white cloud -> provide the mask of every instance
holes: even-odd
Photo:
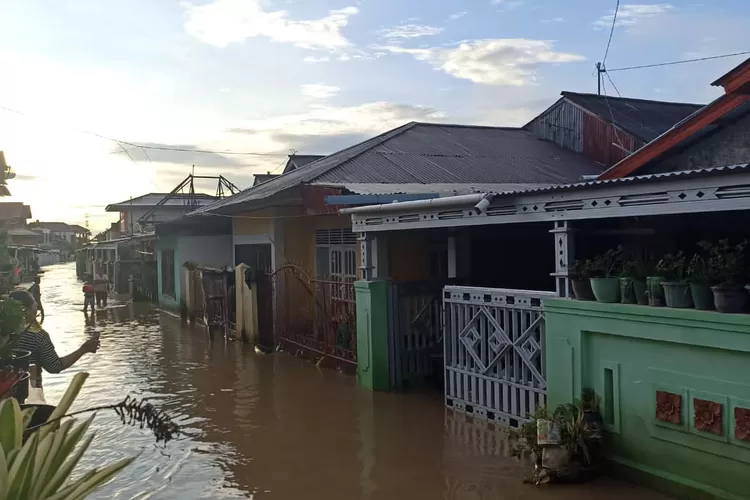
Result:
[[[564,23],[568,21],[564,18],[562,17],[554,17],[556,18],[547,19],[540,21],[543,23]]]
[[[267,11],[262,0],[215,0],[209,4],[198,6],[188,5],[186,12],[185,30],[192,36],[205,43],[223,48],[232,43],[238,43],[252,37],[266,37],[276,42],[287,43],[306,49],[334,52],[343,50],[351,45],[340,30],[347,25],[350,17],[358,13],[357,7],[348,7],[330,11],[326,17],[309,20],[292,20],[285,10]]]
[[[468,13],[468,11],[460,11],[462,12],[457,12],[449,16],[449,20],[456,20],[461,18],[467,15]]]
[[[498,5],[502,7],[506,10],[509,10],[521,7],[525,4],[525,0],[491,0],[491,5]]]
[[[337,95],[340,89],[339,87],[322,84],[307,84],[301,85],[301,91],[303,96],[313,99],[325,100]]]
[[[661,3],[663,4],[627,4],[620,7],[617,14],[616,25],[619,27],[632,26],[643,20],[648,19],[675,9],[674,5]],[[614,10],[610,14],[602,16],[593,23],[596,29],[609,29],[613,23]]]
[[[303,62],[310,64],[325,62],[326,62],[330,61],[330,57],[325,57],[306,56],[303,60]]]
[[[253,140],[263,144],[267,150],[286,150],[290,144],[279,142],[275,136],[332,136],[350,134],[374,135],[402,125],[410,121],[429,121],[444,118],[444,113],[426,106],[401,104],[379,101],[354,106],[340,107],[317,105],[311,108],[306,112],[279,116],[261,120],[246,121],[234,127],[233,131],[253,135]]]
[[[444,31],[444,28],[424,25],[410,24],[406,24],[390,28],[388,28],[380,31],[381,37],[390,40],[409,39],[427,36],[431,36],[439,34]]]
[[[554,51],[552,41],[521,39],[486,39],[462,43],[456,48],[440,48],[414,49],[392,46],[382,47],[383,50],[398,54],[409,54],[419,60],[428,62],[436,68],[458,78],[469,80],[476,83],[495,85],[520,86],[534,82],[536,68],[543,64],[550,64],[582,61],[586,58],[576,54]]]

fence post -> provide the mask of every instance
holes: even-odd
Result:
[[[389,362],[387,330],[388,321],[387,312],[387,281],[358,281],[354,283],[356,302],[357,347],[358,373],[358,381],[360,385],[369,389],[379,391],[386,391],[390,389],[389,374]]]

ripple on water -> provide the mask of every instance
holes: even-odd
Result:
[[[92,467],[140,452],[139,459],[93,498],[102,499],[174,499],[187,500],[232,498],[330,500],[536,499],[550,497],[550,490],[541,490],[521,484],[522,470],[502,453],[502,439],[482,426],[456,420],[444,410],[440,395],[375,394],[359,389],[354,379],[283,354],[260,356],[242,344],[208,340],[203,329],[182,328],[180,321],[151,309],[121,302],[87,322],[73,265],[50,266],[41,283],[46,314],[45,325],[61,355],[75,350],[93,331],[100,334],[102,349],[62,375],[44,374],[45,395],[50,402],[58,401],[76,371],[87,371],[91,375],[74,409],[115,403],[129,394],[154,401],[185,427],[186,434],[166,447],[156,446],[150,432],[122,425],[114,412],[99,412],[92,426],[97,435],[81,466]],[[553,499],[618,498],[656,499],[661,497],[620,484],[605,484],[555,490]]]

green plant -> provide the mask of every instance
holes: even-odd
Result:
[[[736,245],[731,245],[728,239],[721,239],[716,244],[706,241],[700,242],[699,245],[707,255],[707,264],[710,272],[715,277],[717,282],[723,285],[728,285],[735,286],[743,284],[745,271],[745,251],[747,244],[747,240],[742,241]]]
[[[127,398],[122,403],[88,409],[73,413],[67,413],[78,395],[87,377],[88,373],[80,373],[75,376],[59,404],[45,423],[29,428],[34,409],[22,410],[14,398],[0,401],[0,500],[83,500],[134,461],[135,457],[126,458],[102,467],[81,473],[75,469],[94,438],[94,433],[86,435],[94,415],[78,426],[72,416],[112,408],[121,418],[123,423],[138,424],[153,431],[158,441],[169,441],[180,429],[164,414],[147,403]]]
[[[600,409],[600,398],[593,389],[589,388],[585,388],[582,390],[581,403],[581,409],[585,412],[598,412]]]
[[[609,278],[616,274],[622,262],[622,253],[623,249],[621,245],[613,249],[610,249],[594,258],[591,264],[592,273],[599,277]]]
[[[593,270],[593,265],[591,260],[575,260],[572,265],[570,269],[574,277],[587,279],[591,277]]]
[[[687,273],[687,277],[690,282],[708,285],[716,283],[718,279],[714,270],[709,264],[706,257],[700,253],[695,253],[688,264]]]
[[[686,258],[683,252],[680,251],[675,254],[665,254],[657,264],[656,268],[661,277],[668,281],[681,282],[685,280],[688,266]]]

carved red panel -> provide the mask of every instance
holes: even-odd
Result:
[[[735,438],[739,440],[750,441],[750,409],[746,408],[734,408],[735,426]]]
[[[679,425],[682,423],[681,418],[681,395],[664,391],[656,391],[656,419],[662,421],[672,424]]]
[[[696,429],[705,432],[720,435],[722,432],[722,404],[711,401],[695,398],[693,399],[694,417],[694,425]]]

